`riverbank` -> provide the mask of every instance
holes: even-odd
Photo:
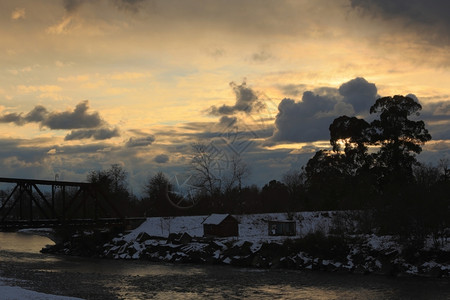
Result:
[[[142,232],[135,241],[127,242],[123,239],[119,238],[105,245],[103,256],[116,259],[144,259],[152,261],[177,263],[222,264],[244,267],[263,268],[281,268],[301,270],[316,270],[365,274],[376,274],[400,276],[408,276],[415,275],[431,277],[450,277],[450,253],[445,251],[407,249],[399,245],[393,237],[361,236],[348,237],[330,236],[326,237],[321,234],[309,234],[303,238],[289,239],[278,241],[255,243],[243,240],[229,239],[205,239],[197,238],[188,243],[178,243],[175,235],[173,241],[152,237]]]
[[[450,291],[447,278],[427,278],[380,276],[375,275],[369,276],[345,273],[290,270],[282,269],[238,268],[225,265],[191,264],[151,262],[147,260],[103,259],[63,255],[46,255],[38,253],[23,253],[21,247],[14,251],[0,250],[0,276],[8,286],[21,288],[47,294],[61,295],[86,299],[106,300],[119,299],[237,299],[337,299],[428,299],[445,300]],[[37,298],[40,299],[64,299],[57,296]]]
[[[268,231],[267,221],[286,220],[286,214],[267,214],[235,216],[239,222],[239,236],[223,238],[204,238],[202,223],[208,216],[175,217],[171,218],[150,218],[135,230],[109,240],[104,233],[89,233],[76,236],[70,241],[45,250],[46,252],[104,257],[115,259],[142,259],[160,262],[210,264],[219,264],[257,268],[281,268],[303,270],[319,270],[363,274],[375,274],[405,276],[450,277],[450,242],[446,239],[440,244],[434,244],[428,239],[421,248],[413,247],[402,242],[394,236],[377,236],[373,234],[335,234],[337,212],[305,212],[289,215],[290,219],[296,221],[296,236],[271,236]]]

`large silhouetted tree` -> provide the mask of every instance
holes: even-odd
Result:
[[[418,116],[421,109],[421,105],[411,98],[397,95],[393,97],[385,97],[378,99],[374,105],[370,108],[370,114],[374,113],[379,114],[379,119],[374,120],[371,124],[370,129],[370,134],[371,144],[381,146],[376,158],[376,165],[379,169],[383,178],[383,182],[390,181],[397,181],[400,179],[404,181],[412,180],[413,176],[413,167],[416,162],[415,154],[419,154],[422,150],[422,145],[431,139],[431,135],[428,132],[423,121],[412,121],[409,117],[414,114]]]
[[[367,205],[369,203],[359,200],[365,198],[371,202],[376,197],[375,193],[386,192],[392,187],[398,191],[397,186],[403,184],[409,184],[414,181],[413,166],[417,164],[415,155],[421,152],[423,144],[431,139],[423,121],[416,121],[409,119],[413,115],[418,116],[422,106],[412,98],[401,96],[379,98],[370,109],[370,114],[377,114],[379,118],[369,123],[364,120],[353,117],[343,116],[336,118],[330,126],[330,143],[333,151],[320,150],[308,162],[305,168],[306,186],[312,195],[317,198],[319,208],[328,207],[328,209],[343,208],[356,205],[358,207]],[[372,147],[371,151],[367,150]]]

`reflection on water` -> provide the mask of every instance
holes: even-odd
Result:
[[[46,237],[21,233],[11,232],[0,232],[0,250],[12,251],[30,253],[39,253],[40,250],[47,245],[54,245],[53,241]]]
[[[88,299],[241,299],[411,299],[450,299],[450,279],[422,278],[399,278],[370,275],[359,275],[343,273],[308,272],[304,271],[247,269],[213,265],[186,265],[155,263],[147,261],[122,261],[41,254],[39,250],[47,244],[53,243],[48,239],[43,237],[14,233],[0,233],[0,274],[32,282],[32,286],[41,288],[44,292],[65,291],[62,294]]]

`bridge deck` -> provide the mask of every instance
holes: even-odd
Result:
[[[0,230],[8,230],[28,228],[49,228],[72,227],[89,227],[116,226],[128,225],[132,223],[142,222],[146,220],[146,218],[135,217],[137,218],[110,218],[88,219],[73,219],[63,222],[60,220],[56,219],[28,220],[11,220],[0,222]]]
[[[63,186],[79,186],[77,187],[84,186],[89,186],[90,184],[91,183],[83,182],[59,181],[31,179],[12,178],[8,178],[0,177],[0,182],[9,183],[20,183],[25,184],[23,183],[42,185]]]
[[[94,227],[101,226],[123,225],[138,221],[145,220],[145,218],[125,218],[123,211],[117,209],[116,204],[109,197],[108,193],[104,192],[101,187],[95,184],[84,182],[60,181],[0,177],[0,183],[12,183],[16,186],[10,191],[8,196],[1,199],[0,208],[0,229],[73,226],[86,227],[90,226]],[[47,186],[51,186],[51,193],[41,189],[43,185]],[[75,189],[66,189],[66,187],[74,187]]]

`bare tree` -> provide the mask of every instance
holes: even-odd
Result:
[[[237,186],[240,191],[242,187],[242,182],[250,173],[250,169],[247,164],[243,161],[241,157],[235,155],[230,159],[228,176],[226,176],[225,181],[225,190],[229,190],[233,189],[233,187]]]
[[[450,180],[450,176],[449,159],[447,158],[441,158],[439,161],[438,168],[440,171],[442,175],[441,176],[444,181]]]
[[[207,145],[200,143],[194,143],[192,147],[194,154],[193,158],[191,162],[191,166],[197,186],[205,190],[210,195],[226,190],[230,190],[235,187],[241,188],[243,179],[249,175],[249,167],[242,160],[239,156],[235,156],[228,158],[222,150],[215,147],[211,144]]]
[[[214,173],[214,167],[217,162],[215,159],[217,155],[206,145],[201,143],[192,143],[192,149],[194,153],[191,163],[191,167],[194,174],[195,181],[195,185],[205,190],[208,194],[212,195],[216,192],[221,190],[221,186],[222,184],[221,179],[217,177]]]

